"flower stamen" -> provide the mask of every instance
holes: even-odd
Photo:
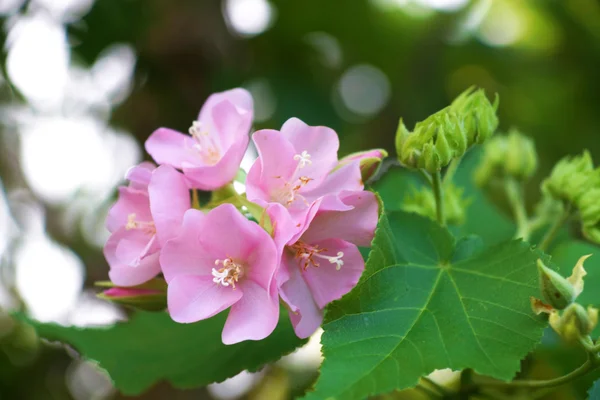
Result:
[[[208,130],[204,129],[200,121],[193,121],[192,125],[188,130],[194,141],[192,148],[200,157],[205,164],[210,165],[214,165],[221,159],[220,148],[218,144],[210,134]]]
[[[299,169],[303,168],[307,165],[312,165],[311,156],[305,149],[301,154],[298,154],[294,155],[293,159],[299,161],[298,166]]]
[[[126,230],[140,229],[147,233],[151,234],[155,234],[156,230],[155,225],[153,221],[136,221],[136,213],[132,213],[128,215],[127,222],[125,226]]]
[[[221,285],[226,287],[231,286],[235,290],[235,285],[243,275],[243,266],[235,262],[229,257],[223,260],[215,259],[215,265],[223,265],[221,269],[212,268],[213,281],[218,285]]]
[[[338,251],[336,256],[328,256],[320,253],[328,251],[326,248],[321,248],[317,245],[312,246],[300,241],[298,241],[290,247],[295,251],[295,256],[303,265],[303,269],[306,270],[310,266],[317,268],[321,265],[319,263],[315,258],[323,259],[328,261],[332,264],[336,264],[336,270],[340,270],[344,263],[342,259],[345,253]]]

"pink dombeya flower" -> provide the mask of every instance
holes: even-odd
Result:
[[[278,265],[277,250],[271,237],[257,224],[248,220],[231,204],[223,204],[205,214],[197,210],[190,210],[185,213],[182,228],[178,236],[167,243],[161,253],[160,260],[168,286],[167,293],[168,311],[174,321],[182,323],[190,323],[209,318],[231,307],[222,334],[222,343],[231,344],[246,340],[260,340],[268,336],[276,327],[279,315],[277,288],[274,276]]]
[[[330,196],[320,199],[312,205],[305,220],[294,233],[295,225],[279,204],[268,207],[269,214],[276,226],[275,240],[281,253],[281,265],[277,278],[280,296],[288,306],[291,321],[298,336],[304,338],[310,336],[322,323],[324,307],[330,302],[340,298],[356,285],[364,269],[364,261],[357,246],[370,246],[378,220],[378,203],[374,194],[366,191],[340,193],[339,202]]]
[[[159,251],[166,241],[176,234],[186,210],[190,208],[190,199],[188,186],[183,175],[171,167],[163,166],[156,168],[152,163],[143,163],[128,170],[126,177],[130,182],[128,187],[123,186],[119,188],[119,198],[107,215],[107,227],[111,234],[104,248],[104,254],[110,266],[109,276],[112,282],[119,286],[136,286],[149,280],[160,272]]]
[[[355,191],[364,189],[358,160],[334,170],[338,162],[337,155],[339,141],[336,132],[329,128],[321,126],[310,126],[295,117],[285,122],[280,131],[270,130],[262,130],[254,133],[252,139],[258,151],[259,156],[249,171],[246,182],[247,199],[265,207],[270,203],[278,203],[284,206],[296,220],[302,219],[312,203],[319,198],[328,194],[336,194],[343,190]]]
[[[248,145],[253,116],[253,101],[251,95],[245,89],[238,88],[227,91],[213,94],[207,99],[200,112],[198,118],[189,129],[189,136],[167,128],[160,128],[151,134],[145,144],[145,148],[157,163],[170,165],[183,171],[193,187],[203,190],[213,190],[221,187],[233,180],[238,171],[240,164]]]

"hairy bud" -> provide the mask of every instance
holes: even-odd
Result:
[[[141,285],[133,287],[122,287],[114,286],[97,295],[99,298],[137,309],[141,309],[151,311],[160,311],[166,309],[167,305],[166,294],[167,286],[164,280],[156,278]],[[97,285],[103,286],[112,284],[98,281]]]
[[[566,157],[559,161],[552,170],[551,174],[543,183],[543,190],[556,199],[566,203],[576,205],[581,196],[593,188],[600,188],[600,170],[594,170],[593,161],[588,151],[585,151],[582,155],[574,157]]]
[[[469,147],[475,144],[482,144],[493,135],[499,123],[496,113],[499,103],[499,99],[497,94],[493,104],[490,103],[483,89],[475,90],[475,87],[470,87],[456,98],[450,106],[451,111],[455,112],[463,118],[464,122],[464,127],[468,140]]]
[[[513,128],[508,135],[499,135],[492,138],[485,144],[482,158],[478,167],[475,172],[474,176],[476,183],[480,186],[485,186],[496,179],[503,179],[506,177],[511,177],[518,181],[524,181],[530,178],[534,173],[537,168],[537,155],[533,141]]]
[[[482,90],[469,89],[462,94],[449,106],[439,111],[422,121],[415,124],[414,130],[410,132],[400,120],[396,135],[396,148],[400,162],[409,168],[420,168],[432,173],[439,171],[446,166],[454,159],[462,157],[469,147],[475,144],[484,142],[495,130],[498,124],[496,113],[497,103],[492,107]]]

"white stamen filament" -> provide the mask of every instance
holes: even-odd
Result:
[[[200,155],[200,157],[205,164],[210,165],[216,164],[221,159],[220,146],[205,128],[203,131],[203,127],[200,121],[194,121],[188,131],[194,140],[193,150]]]
[[[243,275],[243,266],[235,262],[230,258],[222,260],[215,260],[215,265],[223,264],[223,268],[217,269],[212,267],[213,282],[226,287],[231,286],[235,291],[235,285]]]
[[[296,258],[304,261],[304,271],[311,265],[314,267],[320,267],[319,262],[314,257],[327,260],[332,264],[336,264],[335,268],[339,271],[344,264],[342,258],[345,254],[343,252],[339,251],[336,256],[328,256],[320,253],[327,251],[325,248],[321,248],[317,245],[313,246],[307,244],[301,241],[299,241],[290,247],[295,251]]]
[[[311,156],[305,149],[301,154],[298,154],[294,155],[294,160],[295,160],[299,161],[298,166],[299,169],[303,168],[307,165],[312,165]]]

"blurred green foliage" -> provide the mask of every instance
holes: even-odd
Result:
[[[271,1],[275,12],[272,27],[252,38],[238,37],[227,28],[221,0],[96,0],[90,11],[80,19],[67,23],[73,61],[90,66],[105,48],[115,43],[131,43],[138,57],[132,94],[111,114],[112,123],[133,133],[140,144],[160,125],[185,131],[210,92],[266,81],[275,101],[274,113],[255,128],[279,128],[286,119],[296,116],[311,124],[332,126],[341,135],[341,154],[368,148],[386,148],[394,158],[394,136],[399,116],[410,126],[448,104],[454,97],[472,84],[485,89],[488,95],[500,94],[500,129],[505,131],[514,126],[534,139],[540,157],[538,174],[528,185],[528,200],[532,206],[539,195],[538,185],[558,159],[567,154],[577,154],[586,147],[597,159],[600,155],[600,4],[595,0],[515,0],[470,1],[466,6],[450,12],[438,12],[413,3],[400,7],[401,1],[335,0]],[[0,399],[69,399],[64,383],[64,372],[68,364],[64,351],[43,350],[34,363],[20,365],[7,362],[8,357],[0,354]],[[390,97],[384,107],[373,116],[361,116],[345,108],[339,94],[340,79],[349,68],[366,63],[379,69],[389,79]],[[476,218],[468,219],[464,231],[477,233],[492,243],[514,228],[508,218],[483,201],[483,194],[474,188],[470,174],[458,172],[456,181],[472,197],[471,213],[487,218],[484,226]],[[72,237],[61,231],[49,213],[48,231],[53,237],[74,249],[86,263],[89,283],[106,278],[107,267],[99,249],[92,247],[79,237]],[[19,185],[13,181],[22,179],[11,159],[0,157],[0,176],[7,187]],[[406,187],[389,187],[381,180],[379,187],[385,200],[402,202]],[[489,35],[505,35],[516,31],[513,43],[490,45]],[[171,388],[159,387],[141,398],[153,399],[174,396]],[[23,101],[15,91],[4,88],[0,94],[3,103]],[[4,16],[0,21],[5,28],[0,34],[0,41],[5,48],[11,16]],[[203,390],[178,394],[178,399],[206,396]],[[464,161],[464,171],[469,171],[478,156],[474,154]],[[490,6],[485,17],[476,19],[482,4]],[[19,12],[24,14],[33,1],[26,1]],[[0,56],[4,77],[6,54],[5,50]],[[370,92],[358,93],[368,101]]]

